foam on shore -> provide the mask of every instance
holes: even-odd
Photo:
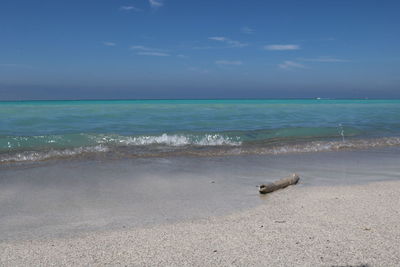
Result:
[[[395,147],[400,146],[400,137],[362,138],[355,138],[343,140],[337,140],[279,139],[263,140],[256,142],[242,142],[237,138],[225,137],[221,135],[208,135],[200,136],[195,138],[182,135],[170,135],[164,134],[160,136],[151,136],[127,137],[115,139],[109,136],[101,137],[96,136],[96,145],[71,148],[50,148],[38,150],[26,150],[22,151],[16,150],[0,153],[0,164],[6,164],[16,162],[31,162],[57,159],[86,158],[84,157],[93,158],[97,157],[117,159],[137,157],[157,157],[180,156],[190,155],[193,156],[219,156],[242,155],[258,155],[299,153],[322,152],[346,150],[355,150],[388,147]]]

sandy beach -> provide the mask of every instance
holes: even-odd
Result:
[[[34,266],[259,266],[400,267],[400,1],[298,1],[242,1],[220,0],[188,1],[148,0],[134,1],[0,0],[0,31],[2,56],[0,60],[0,267]]]
[[[0,246],[0,264],[4,266],[28,265],[32,266],[47,265],[124,265],[225,266],[229,265],[282,266],[398,266],[400,262],[399,246],[400,242],[400,181],[370,183],[365,185],[306,187],[293,186],[263,197],[263,203],[255,208],[230,215],[164,225],[88,233],[78,237],[4,242]]]

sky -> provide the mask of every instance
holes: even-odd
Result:
[[[292,98],[325,97],[348,98],[358,97],[381,98],[400,98],[400,1],[392,0],[227,0],[0,0],[0,100],[43,99],[98,99],[181,98]]]

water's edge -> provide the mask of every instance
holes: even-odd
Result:
[[[184,155],[201,156],[213,156],[255,154],[277,154],[315,152],[394,146],[400,145],[400,100],[314,100],[308,99],[286,100],[146,100],[104,101],[42,101],[0,102],[0,164],[7,164],[15,162],[31,162],[58,159],[83,158],[110,158],[115,159],[137,157],[163,157]]]
[[[217,135],[202,139],[197,143],[190,143],[190,140],[182,136],[173,136],[163,135],[152,138],[138,139],[132,138],[118,144],[101,143],[91,146],[87,146],[67,148],[47,148],[6,152],[0,153],[0,164],[6,164],[22,162],[32,162],[50,160],[57,160],[78,158],[79,159],[121,159],[125,158],[185,156],[197,156],[202,157],[242,155],[272,155],[298,153],[325,152],[331,151],[354,150],[400,146],[400,137],[362,138],[349,138],[345,140],[329,139],[310,140],[304,139],[292,140],[294,139],[265,140],[257,142],[241,142],[223,138]]]

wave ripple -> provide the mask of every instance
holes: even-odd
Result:
[[[187,155],[194,156],[220,156],[254,154],[263,155],[272,155],[294,153],[305,153],[347,150],[366,149],[393,146],[400,146],[400,137],[391,137],[360,139],[348,139],[345,141],[331,140],[311,141],[300,140],[294,141],[283,140],[271,142],[246,142],[234,141],[234,138],[228,138],[221,135],[206,135],[201,138],[191,139],[187,136],[162,134],[164,135],[157,136],[128,137],[116,140],[109,137],[101,137],[102,141],[96,140],[102,144],[90,146],[83,146],[75,148],[34,150],[26,151],[11,151],[4,153],[0,153],[0,163],[5,164],[15,162],[31,162],[55,159],[60,159],[82,157],[97,157],[99,156],[109,158],[148,157],[183,156]]]

